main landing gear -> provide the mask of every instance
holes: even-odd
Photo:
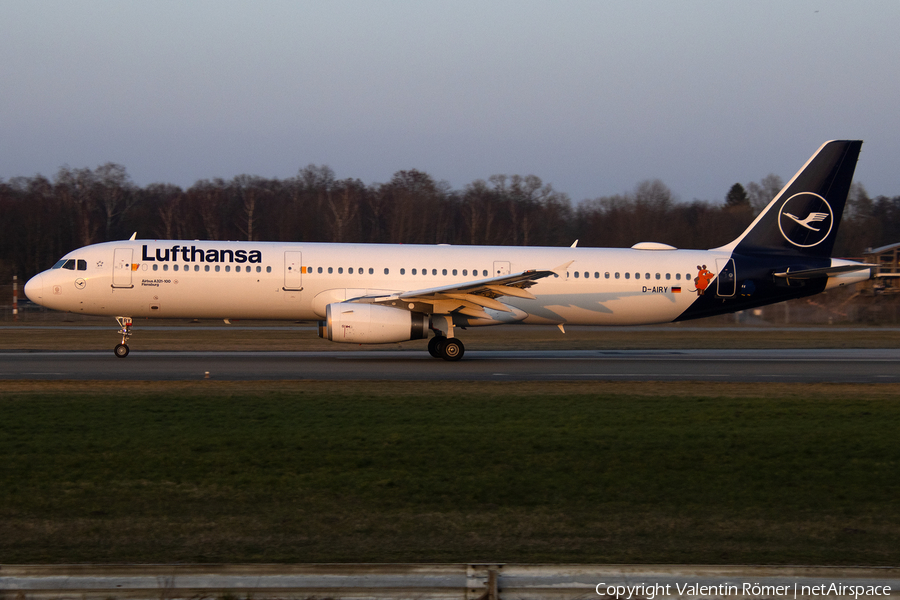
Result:
[[[458,361],[463,357],[465,350],[463,343],[458,338],[448,338],[441,335],[430,339],[428,343],[428,350],[431,356],[435,358],[441,358],[448,361]]]
[[[116,317],[116,319],[121,328],[118,332],[122,335],[122,340],[120,344],[116,345],[114,352],[117,357],[124,358],[128,356],[129,352],[129,348],[126,343],[132,334],[132,317]]]

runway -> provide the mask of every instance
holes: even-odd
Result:
[[[314,352],[182,352],[134,351],[125,359],[116,358],[112,352],[0,352],[0,380],[193,380],[207,378],[221,380],[372,380],[427,381],[450,380],[473,381],[674,381],[849,383],[887,383],[900,381],[900,349],[769,349],[762,350],[468,351],[462,361],[453,363],[434,359],[421,350],[381,350]]]
[[[824,596],[871,600],[890,598],[897,589],[898,569],[887,567],[831,567],[647,565],[475,564],[351,564],[229,565],[3,565],[0,569],[0,592],[17,593],[40,599],[79,598],[88,600],[114,598],[138,600],[219,597],[325,597],[335,599],[395,599],[404,598],[454,600],[485,598],[536,600],[602,598],[654,598],[688,600],[711,598],[734,598],[738,600],[815,600]]]

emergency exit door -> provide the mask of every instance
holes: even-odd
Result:
[[[510,261],[494,261],[493,277],[496,277],[510,274]]]
[[[284,284],[283,289],[286,291],[298,291],[302,290],[302,253],[299,251],[286,251],[284,254]]]

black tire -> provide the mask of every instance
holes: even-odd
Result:
[[[128,356],[129,352],[129,347],[124,344],[118,344],[114,350],[115,355],[120,358],[124,358]]]
[[[449,361],[458,361],[463,357],[465,350],[463,343],[459,340],[455,338],[447,339],[439,346],[442,359]]]
[[[447,339],[442,336],[435,336],[429,340],[428,345],[428,351],[431,356],[435,358],[441,358],[442,356],[440,348],[441,343]]]

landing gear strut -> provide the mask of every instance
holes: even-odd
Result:
[[[124,358],[128,356],[129,352],[129,348],[126,343],[132,334],[132,317],[116,317],[116,319],[121,328],[118,332],[122,335],[122,340],[120,344],[116,345],[114,352],[117,357]]]

